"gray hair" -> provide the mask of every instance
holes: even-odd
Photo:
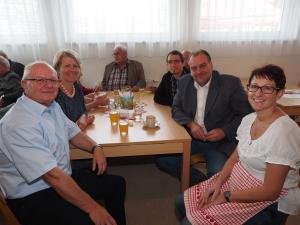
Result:
[[[0,65],[2,65],[9,70],[10,69],[10,65],[8,60],[3,56],[0,56]]]
[[[127,48],[125,46],[121,45],[116,45],[114,48],[114,50],[117,50],[118,49],[126,53],[127,55]]]
[[[8,57],[6,53],[2,50],[0,50],[0,56],[2,56],[6,58],[7,60],[8,58]]]
[[[55,70],[51,65],[44,61],[37,61],[33,62],[25,66],[24,73],[22,80],[24,80],[28,78],[31,74],[31,70],[35,67],[40,66],[45,66],[49,68],[53,73],[54,74],[57,76],[57,72]]]
[[[63,50],[58,51],[54,57],[53,61],[53,65],[54,69],[58,72],[62,62],[63,57],[69,57],[74,59],[78,64],[81,70],[81,61],[79,55],[76,51],[69,49],[65,49]]]

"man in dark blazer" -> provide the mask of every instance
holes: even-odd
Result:
[[[124,88],[125,86],[129,86],[133,88],[133,90],[138,90],[138,88],[145,88],[146,84],[143,66],[140,62],[133,60],[128,59],[127,50],[124,46],[119,45],[114,48],[113,55],[115,61],[106,65],[103,78],[101,85],[102,90],[111,91],[111,90],[120,89]]]
[[[165,105],[172,106],[173,100],[174,97],[176,93],[178,80],[182,75],[187,73],[184,69],[184,60],[183,56],[180,51],[174,50],[170,52],[169,52],[166,59],[167,66],[168,72],[164,74],[160,83],[158,87],[155,92],[154,99],[155,102],[159,104]]]
[[[229,75],[221,75],[218,71],[214,71],[210,56],[208,52],[204,50],[199,50],[191,55],[189,62],[191,72],[191,76],[184,76],[179,80],[177,92],[174,98],[172,109],[172,116],[178,123],[186,127],[192,138],[191,154],[202,153],[207,163],[207,176],[209,177],[220,171],[228,158],[233,151],[237,143],[235,138],[237,129],[243,117],[251,111],[246,94],[239,78]],[[160,168],[176,176],[180,176],[181,156],[170,157],[162,158],[157,163]],[[191,184],[201,181],[203,175],[197,170],[191,167]]]

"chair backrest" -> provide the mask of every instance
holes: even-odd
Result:
[[[191,165],[193,165],[199,163],[206,163],[206,161],[201,153],[199,153],[191,155],[190,164]]]
[[[21,225],[13,213],[8,206],[4,198],[1,193],[0,191],[0,211],[3,215],[6,223],[9,225]]]
[[[15,103],[10,103],[12,104],[8,105],[7,106],[0,109],[0,119],[4,116]]]

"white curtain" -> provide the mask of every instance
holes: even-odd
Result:
[[[193,34],[190,38],[192,40],[191,49],[200,46],[219,56],[241,56],[245,55],[268,56],[273,56],[299,54],[300,32],[300,1],[296,0],[203,0],[199,1],[193,1],[192,14],[196,16],[196,19],[192,21],[192,25]]]
[[[125,0],[0,0],[0,48],[7,52],[10,57],[15,59],[44,60],[51,62],[56,51],[63,48],[71,48],[79,51],[82,58],[90,58],[95,57],[102,58],[111,56],[112,50],[116,43],[127,45],[130,56],[165,56],[167,52],[173,49],[179,49],[188,48],[194,50],[201,48],[206,49],[214,55],[226,56],[247,55],[274,55],[299,54],[300,30],[300,1],[296,0]]]

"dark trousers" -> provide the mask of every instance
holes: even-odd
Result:
[[[65,200],[53,189],[49,188],[35,193],[20,199],[7,200],[9,206],[23,225],[82,225],[92,225],[93,223],[90,219],[88,214]],[[105,175],[98,176],[94,173],[91,170],[73,170],[72,176],[76,183],[95,200],[103,200],[107,210],[116,221],[118,225],[125,225],[126,223],[124,203],[125,198],[126,186],[125,179],[119,176],[104,174]]]
[[[203,181],[212,176],[218,172],[222,169],[225,163],[228,158],[224,153],[217,150],[219,143],[217,142],[203,142],[199,140],[192,139],[191,148],[191,156],[198,153],[202,153],[207,163],[207,177],[200,171],[195,168],[191,166],[190,171],[190,186],[197,184],[202,181]],[[166,156],[164,155],[156,158],[156,164],[159,169],[166,172],[175,177],[181,178],[181,173],[182,155],[177,156],[171,155]]]

